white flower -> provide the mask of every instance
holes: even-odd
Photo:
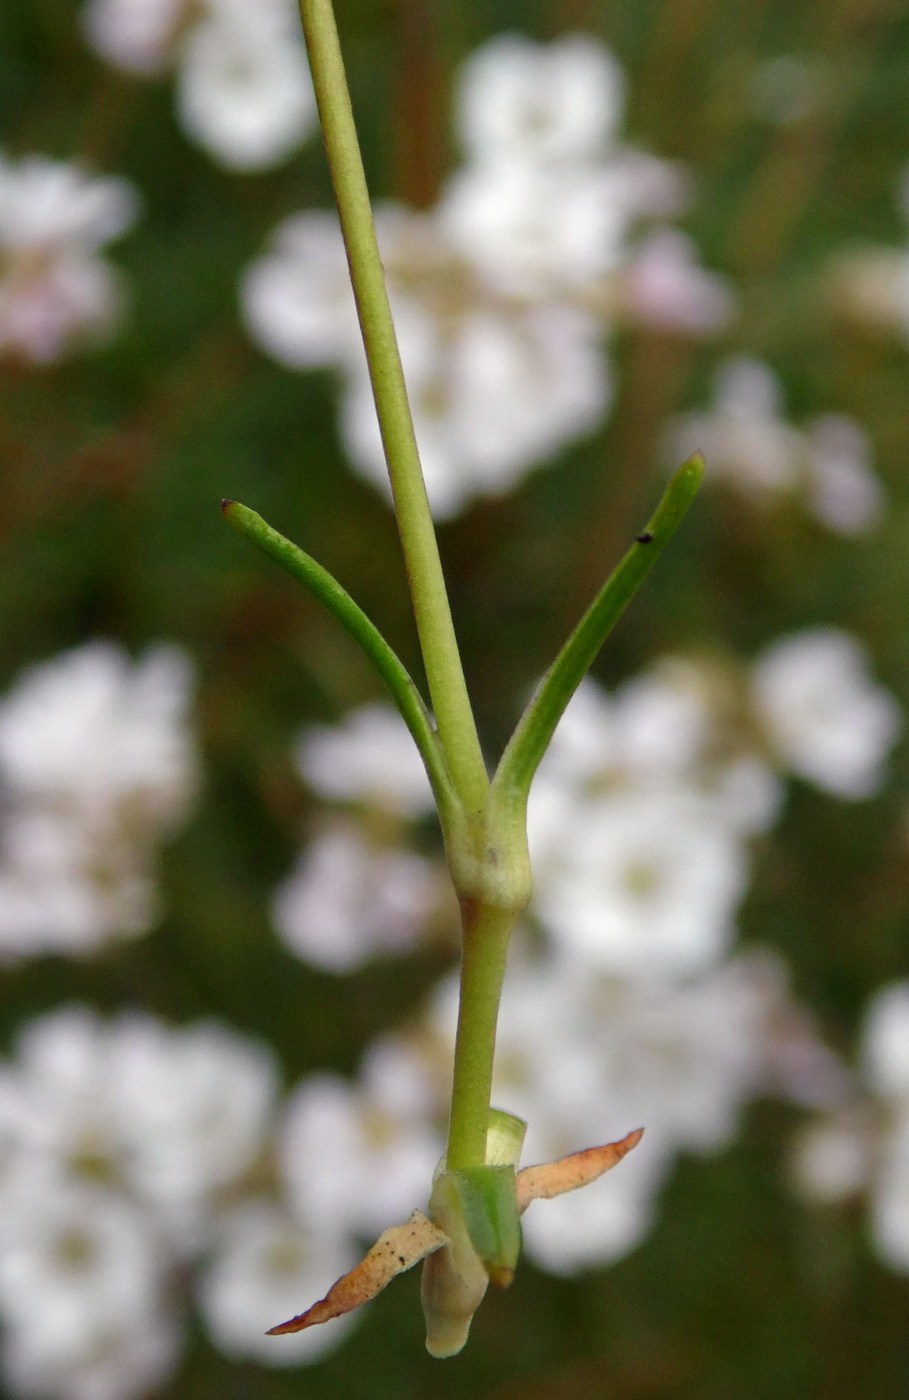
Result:
[[[164,1026],[148,1016],[123,1016],[117,1026],[114,1049],[116,1066],[115,1091],[129,1177],[143,1196],[163,1204],[199,1203],[214,1191],[240,1177],[261,1150],[271,1125],[277,1093],[277,1073],[269,1050],[212,1021],[177,1030]]]
[[[756,360],[740,357],[725,362],[716,378],[714,410],[706,414],[692,414],[677,420],[670,432],[667,455],[674,462],[696,450],[701,451],[709,462],[711,479],[727,478],[744,491],[759,499],[767,493],[793,490],[796,484],[800,442],[799,433],[781,419],[781,387],[777,378],[767,366]]]
[[[78,1353],[87,1337],[103,1322],[136,1321],[157,1302],[161,1284],[158,1243],[147,1216],[125,1198],[104,1187],[61,1183],[54,1192],[19,1193],[15,1220],[6,1227],[0,1257],[0,1312],[16,1326],[44,1326],[47,1349]]]
[[[869,1082],[876,1092],[886,1099],[903,1102],[909,1107],[909,980],[890,984],[876,992],[867,1009],[863,1032],[863,1057]]]
[[[185,725],[190,681],[187,659],[175,648],[163,646],[150,650],[138,663],[132,663],[118,646],[108,642],[93,642],[29,669],[0,706],[0,771],[15,793],[30,799],[79,808],[89,814],[106,814],[114,804],[129,803],[134,819],[168,825],[183,815],[194,780],[194,757]]]
[[[8,1328],[2,1355],[2,1367],[13,1396],[34,1396],[46,1400],[134,1400],[142,1400],[165,1384],[176,1368],[181,1342],[179,1330],[171,1318],[157,1310],[129,1320],[99,1319],[93,1329],[81,1337],[76,1347],[61,1351],[48,1342],[42,1315],[33,1325]]]
[[[315,103],[296,6],[289,0],[259,0],[252,6],[234,0],[134,0],[90,0],[83,12],[84,29],[91,45],[109,61],[134,72],[150,75],[174,66],[178,71],[178,115],[187,133],[230,169],[255,170],[270,167],[285,159],[315,127]]]
[[[48,950],[84,955],[107,941],[144,932],[156,912],[150,865],[154,845],[184,817],[196,784],[195,757],[187,725],[190,677],[186,659],[175,649],[159,646],[134,665],[113,643],[88,644],[28,670],[0,706],[0,780],[5,788],[6,812],[0,823],[0,949],[7,958],[33,955]]]
[[[216,1024],[203,1022],[178,1031],[140,1013],[126,1013],[108,1024],[83,1008],[68,1008],[29,1023],[20,1037],[17,1059],[0,1096],[0,1124],[5,1120],[16,1149],[42,1182],[103,1181],[128,1192],[154,1210],[159,1225],[181,1249],[195,1246],[210,1213],[214,1193],[238,1180],[263,1148],[271,1124],[276,1094],[276,1071],[267,1050]]]
[[[465,167],[448,182],[439,210],[443,228],[461,256],[472,264],[493,291],[520,299],[535,300],[560,294],[582,294],[617,270],[624,257],[628,226],[638,212],[633,169],[614,165],[594,170],[542,170],[515,165]]]
[[[393,1098],[374,1097],[368,1085],[354,1085],[333,1074],[316,1074],[302,1081],[290,1098],[280,1142],[280,1164],[289,1197],[300,1220],[332,1232],[369,1236],[379,1233],[389,1222],[406,1218],[416,1201],[425,1198],[441,1148],[439,1139],[418,1110],[399,1110]]]
[[[845,1111],[808,1124],[797,1136],[791,1166],[793,1180],[800,1193],[812,1200],[826,1204],[838,1203],[855,1196],[869,1184],[872,1173],[875,1134],[872,1122],[859,1112]]]
[[[884,1139],[882,1161],[872,1190],[871,1213],[871,1230],[876,1248],[888,1264],[902,1272],[909,1272],[909,1111],[904,1104]]]
[[[417,439],[432,507],[437,519],[456,515],[471,497],[501,493],[513,487],[531,467],[544,463],[562,445],[593,430],[610,400],[610,384],[595,321],[586,313],[557,305],[544,305],[508,315],[477,308],[449,327],[432,319],[419,305],[397,299],[395,306],[402,359],[408,380]],[[363,368],[350,380],[342,407],[342,433],[354,466],[387,491],[387,473],[367,376]]]
[[[567,36],[550,45],[540,45],[518,34],[504,34],[487,42],[466,61],[459,76],[456,125],[467,153],[474,161],[513,164],[521,161],[552,164],[593,160],[603,154],[621,120],[624,102],[624,76],[614,57],[592,37],[579,34]]]
[[[274,921],[283,942],[292,951],[312,964],[333,972],[349,972],[376,955],[410,952],[426,925],[437,900],[440,884],[436,865],[414,853],[372,845],[365,833],[352,824],[337,822],[310,842],[300,855],[289,877],[279,886],[274,903]]]
[[[708,966],[723,952],[731,935],[735,910],[747,886],[747,862],[741,839],[697,799],[697,793],[668,787],[603,794],[563,811],[562,838],[545,847],[534,840],[531,814],[531,848],[537,871],[535,913],[559,945],[596,967],[624,975],[656,973],[682,974]]]
[[[866,435],[853,420],[838,414],[828,414],[814,420],[806,435],[809,501],[815,516],[831,529],[845,535],[858,535],[867,532],[879,523],[884,511],[885,499],[880,482],[871,469],[869,445]]]
[[[902,725],[899,707],[889,692],[873,684],[868,675],[864,649],[855,638],[837,629],[824,628],[793,635],[775,644],[758,659],[753,671],[752,694],[756,713],[780,759],[799,776],[825,790],[847,799],[859,799],[875,794],[884,782],[884,763]]]
[[[125,1400],[143,1395],[168,1376],[176,1359],[179,1337],[162,1312],[163,1268],[159,1235],[150,1217],[135,1204],[108,1188],[75,1182],[59,1182],[52,1190],[37,1176],[17,1194],[12,1219],[6,1222],[0,1247],[0,1313],[6,1325],[3,1367],[15,1394],[52,1396],[64,1400]]]
[[[230,1212],[221,1222],[214,1257],[198,1283],[198,1296],[206,1322],[218,1348],[228,1357],[247,1358],[275,1367],[312,1363],[341,1344],[354,1318],[336,1321],[332,1327],[314,1329],[288,1337],[275,1338],[264,1335],[276,1320],[296,1312],[308,1297],[324,1293],[328,1282],[348,1269],[354,1261],[350,1246],[337,1236],[305,1227],[269,1201],[250,1201]],[[325,1143],[324,1152],[331,1153],[331,1144]]]
[[[667,436],[666,456],[673,462],[695,450],[703,452],[709,464],[709,479],[726,480],[759,503],[798,494],[812,514],[826,527],[844,535],[857,535],[872,529],[882,516],[884,501],[882,488],[871,468],[868,441],[858,424],[841,414],[820,415],[800,431],[783,420],[781,383],[768,367],[759,361],[740,356],[725,362],[716,378],[714,409],[707,413],[683,415],[674,421]]]
[[[247,269],[240,285],[243,316],[254,339],[278,361],[294,368],[312,368],[346,362],[357,346],[359,332],[346,257],[336,214],[315,210],[285,219],[273,232],[270,249]]]
[[[82,10],[82,24],[89,42],[97,52],[118,66],[137,73],[155,73],[165,66],[187,11],[186,0],[89,0]]]
[[[186,38],[178,90],[178,110],[185,130],[227,167],[243,171],[262,169],[277,164],[292,153],[315,124],[315,101],[296,14],[290,7],[285,16],[272,5],[253,23],[256,7],[239,10],[232,6],[230,15],[216,12],[211,19],[198,25]]]
[[[84,343],[105,339],[116,323],[121,303],[120,281],[114,271],[99,255],[100,248],[126,231],[135,220],[138,204],[132,185],[120,178],[92,178],[76,166],[30,155],[14,163],[0,156],[0,355],[7,351],[37,363],[55,361]]]
[[[646,325],[680,330],[695,335],[708,335],[722,330],[731,319],[736,301],[727,280],[705,270],[697,261],[695,246],[690,239],[677,230],[667,227],[654,230],[643,238],[635,249],[622,274],[621,297],[623,307],[632,318]]]
[[[370,704],[352,712],[337,727],[315,726],[303,733],[296,750],[297,763],[303,778],[319,796],[334,800],[361,802],[404,817],[418,817],[433,809],[433,798],[423,764],[413,740],[398,712],[387,704]]]
[[[680,168],[612,142],[621,109],[621,79],[615,60],[595,40],[577,35],[547,46],[509,35],[479,50],[465,66],[460,107],[468,161],[449,178],[434,209],[419,212],[386,203],[376,212],[376,228],[430,501],[437,518],[454,516],[474,497],[508,492],[531,470],[595,428],[610,407],[612,388],[604,340],[621,310],[701,332],[720,323],[729,299],[723,287],[697,266],[690,245],[665,231],[660,290],[626,278],[631,239],[639,221],[678,213],[685,189]],[[326,214],[300,215],[278,227],[270,249],[244,274],[241,292],[245,319],[254,338],[280,362],[295,367],[333,366],[342,376],[341,436],[354,468],[386,491],[389,487],[366,363],[359,343],[337,222]]]

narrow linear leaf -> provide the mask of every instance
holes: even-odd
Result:
[[[516,1188],[518,1210],[521,1214],[534,1199],[549,1199],[589,1184],[617,1164],[640,1142],[644,1130],[640,1128],[631,1132],[619,1141],[583,1150],[552,1162],[528,1167],[517,1173]]]
[[[492,786],[506,803],[526,804],[530,782],[567,705],[619,617],[630,602],[681,523],[699,487],[704,471],[703,459],[696,453],[676,470],[653,515],[585,613],[540,684],[522,716],[503,755]]]
[[[376,626],[332,574],[304,551],[272,527],[255,511],[234,500],[223,500],[221,504],[222,513],[231,525],[298,581],[333,615],[360,646],[389,692],[413,737],[423,760],[441,812],[451,811],[456,801],[445,758],[428,710],[410,674]]]
[[[416,1209],[404,1224],[391,1227],[384,1231],[360,1263],[334,1283],[325,1297],[300,1314],[268,1330],[266,1335],[286,1335],[329,1321],[350,1311],[373,1298],[389,1284],[393,1278],[448,1243],[448,1236]]]

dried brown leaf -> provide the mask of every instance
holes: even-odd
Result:
[[[325,1322],[348,1312],[376,1296],[396,1276],[449,1242],[449,1237],[419,1211],[414,1210],[407,1222],[385,1230],[360,1263],[335,1282],[325,1297],[297,1316],[268,1330],[267,1335],[285,1335]]]
[[[593,1181],[616,1164],[637,1145],[643,1135],[643,1128],[631,1131],[625,1138],[616,1142],[582,1150],[552,1162],[528,1167],[517,1173],[517,1193],[518,1209],[522,1213],[533,1200],[551,1198],[583,1186]]]

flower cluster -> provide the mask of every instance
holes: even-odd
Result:
[[[861,1039],[860,1072],[843,1090],[835,1103],[804,1130],[795,1148],[794,1173],[800,1191],[816,1203],[833,1204],[868,1195],[870,1232],[877,1252],[890,1266],[904,1273],[909,1272],[909,983],[902,981],[880,987],[868,1004]]]
[[[93,642],[29,670],[0,704],[0,790],[4,802],[0,824],[0,959],[8,961],[52,951],[78,956],[90,953],[107,943],[145,933],[156,915],[153,857],[158,842],[185,816],[195,785],[196,760],[187,722],[191,675],[185,658],[173,647],[158,646],[135,664],[113,643]]]
[[[824,527],[844,535],[858,535],[872,529],[879,522],[885,506],[882,488],[870,465],[870,449],[864,432],[854,420],[835,412],[817,417],[802,431],[791,426],[782,415],[782,394],[779,380],[765,364],[742,356],[722,364],[715,383],[715,404],[710,412],[686,414],[670,424],[667,436],[667,459],[674,462],[694,450],[702,450],[710,464],[710,480],[726,482],[760,506],[796,497]]]
[[[39,364],[55,361],[82,344],[104,340],[117,322],[122,296],[119,277],[98,251],[128,230],[136,216],[138,204],[134,188],[120,177],[95,178],[73,165],[34,155],[13,162],[0,154],[0,355],[14,355]]]
[[[409,824],[433,811],[433,797],[419,755],[396,713],[383,705],[370,705],[350,714],[339,729],[315,728],[302,735],[296,754],[299,771],[313,793],[338,805],[332,818],[308,840],[274,900],[274,922],[284,944],[306,961],[334,972],[351,971],[374,955],[409,952],[424,935],[447,891],[447,879],[438,862],[404,848]]]
[[[225,166],[242,172],[267,168],[287,158],[315,128],[315,104],[296,5],[290,0],[259,0],[254,4],[231,0],[89,0],[83,11],[84,30],[94,50],[116,66],[139,75],[154,75],[172,67],[177,69],[177,111],[184,130]]]
[[[455,123],[466,156],[428,212],[387,204],[378,206],[376,223],[430,498],[437,517],[454,516],[473,496],[506,492],[530,470],[594,428],[609,407],[612,389],[604,338],[620,316],[698,334],[717,329],[728,318],[732,299],[724,284],[698,266],[693,249],[680,232],[662,224],[636,240],[639,224],[677,214],[684,202],[684,180],[679,168],[618,143],[623,100],[623,75],[611,53],[590,37],[569,36],[548,46],[509,34],[488,42],[467,61],[460,75]],[[335,367],[342,376],[341,434],[354,467],[378,485],[388,484],[337,219],[328,213],[310,212],[289,217],[276,229],[270,249],[247,271],[242,288],[243,311],[253,337],[277,360],[294,368]]]
[[[409,1093],[413,1075],[392,1047],[373,1052],[357,1086],[326,1075],[304,1080],[282,1106],[271,1052],[212,1021],[176,1030],[141,1012],[127,1012],[107,1023],[85,1008],[68,1007],[30,1023],[20,1035],[14,1057],[0,1069],[0,1316],[4,1325],[2,1368],[12,1391],[75,1400],[124,1400],[145,1394],[174,1371],[181,1349],[180,1298],[189,1283],[213,1340],[228,1354],[279,1366],[311,1361],[339,1343],[343,1326],[275,1342],[264,1330],[352,1264],[358,1236],[372,1232],[380,1215],[405,1213],[415,1192],[424,1192],[441,1145]]]

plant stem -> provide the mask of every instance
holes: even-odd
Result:
[[[459,654],[423,476],[376,237],[331,0],[299,0],[330,172],[336,197],[392,490],[409,585],[435,720],[456,791],[469,814],[480,814],[489,784]]]
[[[497,1019],[508,946],[516,915],[512,909],[505,910],[465,900],[462,904],[463,934],[459,1008],[446,1165],[451,1172],[485,1164]]]

